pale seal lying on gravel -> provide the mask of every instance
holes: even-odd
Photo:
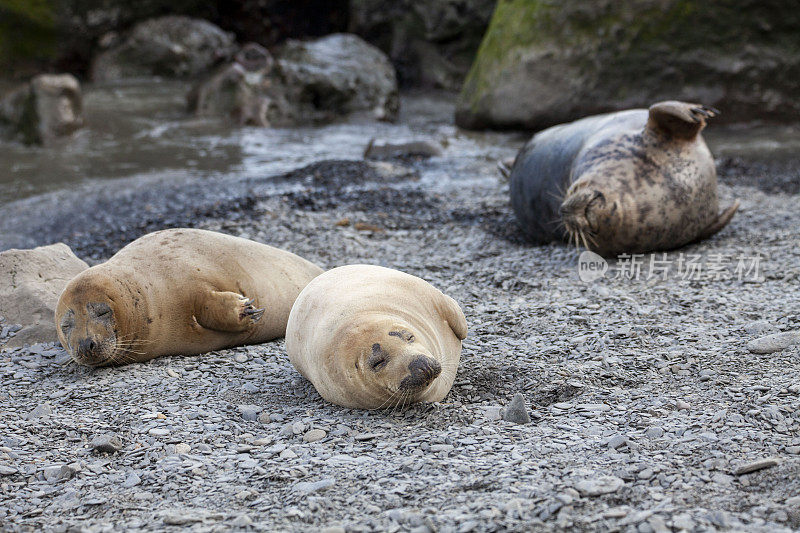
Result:
[[[302,289],[322,271],[318,266],[289,252],[252,241],[215,232],[193,229],[168,229],[143,236],[124,247],[106,262],[87,269],[70,281],[61,295],[56,309],[55,318],[60,342],[77,363],[96,366],[145,361],[161,355],[180,354],[196,354],[237,345],[261,343],[284,335],[291,306]]]
[[[535,135],[518,154],[510,173],[511,203],[521,227],[531,240],[542,243],[560,239],[573,241],[604,255],[672,249],[713,235],[729,222],[739,205],[738,201],[718,215],[717,182],[714,161],[700,133],[709,118],[717,115],[715,110],[698,105],[666,100],[650,107],[595,116],[547,129]]]
[[[435,402],[444,398],[452,386],[460,359],[461,341],[467,334],[467,324],[462,310],[454,300],[420,278],[388,268],[366,265],[351,265],[333,269],[313,280],[301,293],[292,309],[287,327],[286,348],[291,362],[314,386],[325,400],[346,407],[376,409],[424,401]]]

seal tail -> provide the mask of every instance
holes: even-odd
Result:
[[[731,206],[726,209],[708,226],[699,234],[695,241],[699,241],[710,237],[718,232],[728,224],[741,204],[737,198]]]

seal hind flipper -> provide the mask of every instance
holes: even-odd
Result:
[[[225,332],[240,332],[245,331],[261,318],[265,310],[261,308],[255,308],[253,300],[235,292],[225,292],[211,291],[205,295],[199,305],[195,317],[198,323],[205,328]]]
[[[706,106],[676,101],[664,101],[652,105],[649,109],[649,116],[648,127],[654,127],[666,132],[672,136],[689,140],[694,138],[706,125],[707,120],[720,114],[718,110]]]
[[[703,230],[700,233],[693,242],[699,241],[707,238],[715,234],[727,225],[730,221],[740,205],[740,201],[737,198],[732,205],[719,214],[717,218]]]

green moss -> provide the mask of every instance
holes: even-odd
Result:
[[[53,0],[0,0],[0,65],[7,69],[18,63],[31,63],[49,60],[54,57],[56,50],[57,33],[56,24],[56,13]]]
[[[559,62],[570,61],[584,71],[600,71],[600,78],[610,80],[623,91],[625,86],[653,73],[648,68],[656,69],[668,62],[664,58],[680,58],[691,52],[703,51],[740,53],[744,43],[800,52],[800,10],[792,9],[780,0],[672,0],[668,2],[649,0],[590,2],[583,0],[499,0],[490,24],[462,90],[461,103],[477,113],[482,102],[498,85],[504,83],[504,74],[521,67],[520,56],[525,52],[553,51]]]

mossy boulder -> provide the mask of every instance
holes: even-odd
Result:
[[[800,115],[800,11],[781,0],[720,0],[713,2],[689,0],[633,0],[629,2],[569,0],[500,0],[460,95],[455,122],[466,128],[523,128],[536,130],[590,114],[647,105],[659,100],[672,99],[695,101],[719,108],[727,121],[758,119],[796,120]]]

